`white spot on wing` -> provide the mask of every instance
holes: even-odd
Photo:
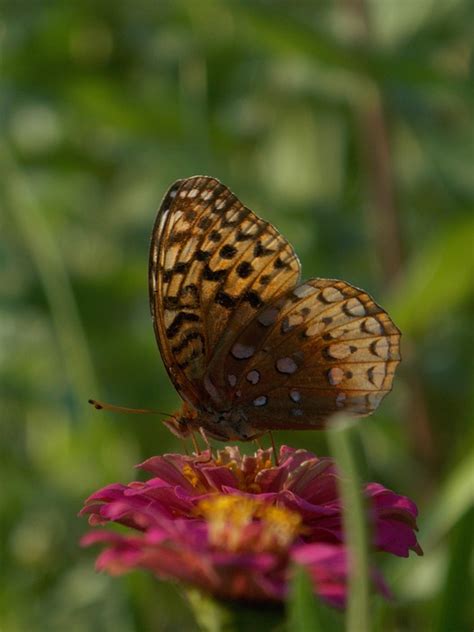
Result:
[[[342,343],[336,343],[328,346],[327,352],[332,358],[337,359],[343,359],[350,355],[351,351],[350,347],[346,344]]]
[[[201,194],[201,198],[205,200],[208,200],[211,196],[212,198],[213,191],[211,190],[204,190]]]
[[[237,359],[244,359],[249,358],[255,353],[255,348],[251,346],[244,345],[240,343],[236,343],[232,348],[231,352],[233,356]]]
[[[321,322],[316,322],[309,326],[305,331],[305,335],[309,337],[320,334],[325,328],[324,324]]]
[[[326,302],[336,302],[342,300],[344,297],[342,293],[335,287],[330,286],[325,288],[321,291],[321,295]]]
[[[278,316],[279,310],[275,308],[269,308],[260,314],[257,320],[264,326],[269,326],[275,323]]]
[[[221,198],[219,198],[215,203],[215,208],[219,210],[221,210],[225,205],[225,199]]]
[[[389,356],[389,344],[387,338],[380,338],[371,344],[371,349],[374,354],[383,359],[387,360]]]
[[[261,396],[260,396],[253,401],[254,406],[258,407],[263,406],[267,403],[267,397],[263,395]]]
[[[185,245],[181,253],[181,259],[185,261],[188,261],[191,255],[195,253],[196,250],[199,243],[199,241],[197,237],[193,237],[193,238],[187,240]]]
[[[282,373],[290,374],[294,373],[297,369],[297,365],[293,359],[289,357],[285,357],[277,360],[276,365],[277,370]]]
[[[259,382],[260,378],[260,373],[256,370],[252,370],[247,374],[246,379],[252,384],[256,384]]]
[[[315,287],[314,289],[311,285],[305,284],[304,284],[294,289],[293,293],[294,295],[300,298],[306,297],[307,296],[315,292]]]
[[[327,374],[329,383],[332,385],[338,385],[344,378],[344,372],[341,368],[337,367],[334,367],[329,370]]]
[[[188,196],[190,198],[195,198],[198,194],[199,190],[196,188],[194,188],[189,191]]]
[[[363,328],[367,333],[375,335],[382,335],[383,331],[381,323],[373,317],[368,317],[363,324]]]
[[[170,326],[174,319],[176,314],[175,312],[167,309],[165,309],[164,312],[164,318],[165,326],[168,327]]]
[[[362,316],[366,314],[366,310],[361,301],[354,297],[349,299],[345,305],[345,311],[349,314],[353,316]]]
[[[286,333],[291,330],[296,326],[303,322],[303,315],[296,313],[290,315],[284,319],[281,327],[282,333]]]
[[[166,269],[168,269],[172,267],[176,261],[176,257],[177,253],[175,248],[170,248],[166,251],[165,256],[165,262],[164,264]]]
[[[298,408],[295,408],[291,409],[291,414],[294,416],[302,416],[303,414],[303,410]]]
[[[226,221],[231,222],[238,217],[238,215],[239,211],[231,208],[224,214]]]
[[[340,392],[337,396],[335,402],[336,400],[336,407],[339,408],[343,408],[345,404],[344,404],[346,400],[346,395],[344,392]]]
[[[290,397],[292,401],[296,403],[300,401],[301,400],[301,396],[300,392],[294,389],[290,391]]]
[[[237,382],[237,378],[235,375],[231,374],[230,373],[227,377],[229,385],[232,387],[234,387],[235,386]]]
[[[216,388],[210,379],[209,376],[206,376],[203,381],[203,382],[205,389],[214,401],[219,401],[219,394]]]

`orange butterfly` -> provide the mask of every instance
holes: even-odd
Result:
[[[364,416],[373,412],[391,388],[395,370],[400,360],[400,333],[387,314],[368,294],[341,280],[315,279],[300,283],[300,263],[292,247],[276,229],[244,206],[230,190],[213,177],[196,176],[175,182],[164,197],[153,229],[149,265],[150,304],[156,338],[168,373],[184,402],[181,411],[167,425],[180,437],[199,427],[215,439],[250,440],[271,429],[321,428],[335,411],[347,411],[350,415]]]

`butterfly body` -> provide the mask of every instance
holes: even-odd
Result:
[[[181,436],[193,428],[202,428],[214,438],[248,440],[270,429],[289,428],[321,428],[332,413],[342,410],[357,416],[365,416],[374,411],[385,394],[390,391],[395,369],[400,360],[399,347],[400,333],[387,314],[363,291],[343,281],[332,279],[313,279],[300,283],[300,263],[291,246],[277,230],[243,205],[229,189],[213,178],[198,176],[174,182],[162,202],[152,235],[149,271],[150,303],[156,337],[167,371],[185,403],[171,429]]]

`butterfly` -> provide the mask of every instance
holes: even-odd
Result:
[[[358,417],[371,414],[391,389],[395,370],[400,360],[400,332],[388,315],[367,293],[342,280],[316,278],[300,282],[300,262],[289,242],[270,224],[257,216],[217,179],[205,176],[197,176],[176,181],[164,196],[152,232],[149,263],[149,289],[151,312],[157,342],[168,373],[183,401],[182,409],[167,424],[176,435],[185,436],[195,428],[219,440],[249,440],[273,429],[297,429],[322,428],[331,415],[341,410]]]

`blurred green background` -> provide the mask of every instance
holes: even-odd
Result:
[[[0,4],[0,236],[1,539],[0,624],[1,632],[113,630],[117,632],[196,630],[193,618],[177,588],[137,573],[116,580],[93,572],[94,551],[80,549],[77,542],[88,526],[76,517],[86,495],[109,482],[133,480],[133,465],[151,455],[184,448],[155,418],[97,413],[86,404],[90,396],[125,405],[174,410],[179,401],[167,378],[155,344],[147,299],[147,251],[155,211],[167,187],[177,178],[206,173],[222,180],[249,206],[280,229],[300,254],[304,276],[340,277],[368,290],[391,314],[402,331],[402,360],[394,390],[374,416],[360,424],[359,441],[367,480],[375,480],[415,500],[420,508],[420,538],[425,558],[378,559],[396,596],[393,604],[374,603],[377,629],[392,631],[458,631],[471,629],[469,574],[472,562],[474,459],[472,423],[474,230],[473,199],[473,42],[474,4],[468,0],[350,0],[310,2],[151,1],[4,2]],[[328,454],[323,432],[277,433],[276,440]]]

